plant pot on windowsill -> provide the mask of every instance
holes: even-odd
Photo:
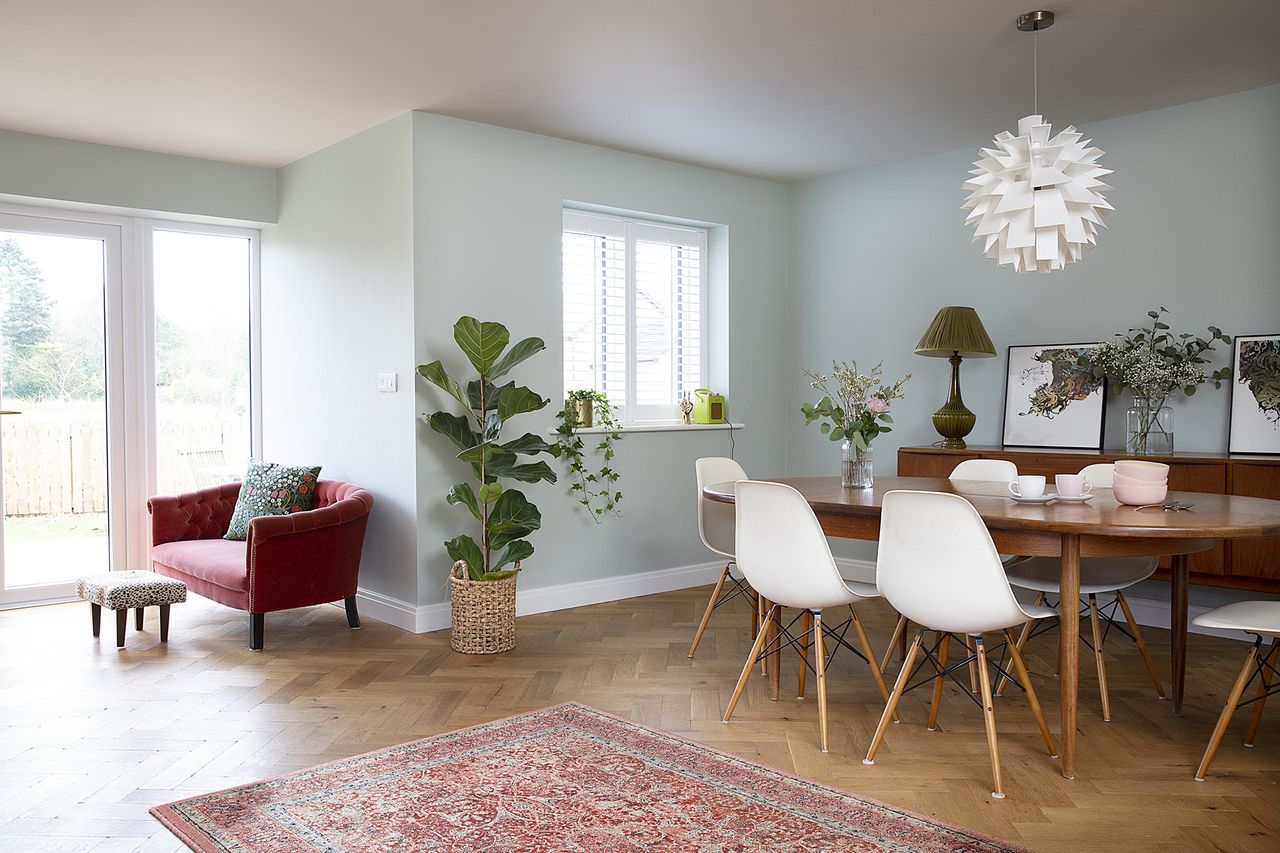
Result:
[[[591,398],[576,398],[566,401],[566,407],[570,410],[569,414],[572,418],[572,424],[574,428],[593,428],[594,402]]]
[[[515,627],[516,583],[520,563],[516,563],[517,573],[503,579],[491,581],[475,581],[470,579],[466,561],[455,561],[450,574],[451,601],[451,649],[464,654],[495,654],[510,650],[516,646]]]

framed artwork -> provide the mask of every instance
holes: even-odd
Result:
[[[1229,453],[1280,454],[1280,333],[1268,335],[1238,336],[1234,339],[1231,384],[1231,405]]]
[[[1083,449],[1102,449],[1105,421],[1106,386],[1104,380],[1095,378],[1089,370],[1076,364],[1079,356],[1101,344],[1085,343],[1009,346],[1008,353],[1002,444],[1006,446]]]

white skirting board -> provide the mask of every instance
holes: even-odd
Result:
[[[642,596],[714,583],[724,564],[716,561],[693,565],[540,588],[517,589],[517,615],[522,616]],[[449,628],[450,623],[450,604],[445,602],[419,606],[369,590],[360,589],[356,595],[360,614],[417,634]],[[1168,629],[1170,621],[1169,602],[1143,598],[1127,597],[1135,618],[1143,626]],[[836,562],[843,576],[852,580],[874,582],[875,564],[870,561],[839,558]],[[1190,632],[1248,640],[1243,633],[1200,628],[1191,625]],[[1210,609],[1191,605],[1189,619]]]

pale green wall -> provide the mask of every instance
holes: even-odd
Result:
[[[416,503],[413,383],[413,226],[411,119],[408,113],[306,157],[280,170],[280,222],[262,230],[262,347],[264,456],[276,462],[323,465],[322,477],[350,481],[369,489],[374,497],[361,570],[361,587],[410,602],[416,600]],[[376,373],[397,371],[402,388],[396,395],[376,392]]]
[[[785,291],[785,186],[601,148],[423,113],[415,113],[415,348],[420,362],[442,357],[451,368],[461,366],[451,336],[452,323],[461,313],[505,322],[515,337],[535,335],[545,338],[549,349],[520,368],[516,378],[546,396],[558,399],[561,387],[560,240],[562,203],[564,199],[726,225],[730,290],[727,308],[729,414],[748,428],[736,435],[737,456],[750,472],[781,472],[788,416],[781,408],[787,301]],[[564,485],[530,487],[526,492],[542,509],[545,527],[533,539],[537,550],[520,582],[522,590],[705,562],[711,557],[697,540],[692,462],[699,455],[728,455],[731,440],[724,432],[630,434],[618,449],[625,516],[595,526],[568,500]],[[423,426],[419,427],[419,538],[422,603],[445,600],[448,559],[440,543],[469,527],[466,511],[445,505],[443,495],[463,472],[446,442]],[[516,431],[551,429],[553,418],[550,408],[512,423]],[[441,406],[438,394],[419,387],[420,409],[427,412]]]
[[[0,130],[0,194],[42,201],[98,206],[109,209],[255,223],[275,222],[277,214],[276,170],[60,139]]]
[[[790,187],[791,279],[795,303],[795,335],[787,372],[789,461],[793,474],[834,474],[837,449],[793,413],[808,392],[799,371],[804,367],[823,368],[834,358],[858,357],[865,365],[883,358],[890,373],[913,372],[908,398],[895,411],[896,431],[876,440],[877,471],[894,472],[897,447],[936,441],[928,415],[946,399],[947,362],[913,356],[913,346],[938,308],[948,304],[974,305],[1001,354],[998,358],[966,361],[961,372],[965,402],[979,416],[971,444],[996,444],[1000,441],[1005,359],[1007,345],[1097,340],[1145,319],[1145,311],[1163,304],[1171,310],[1173,330],[1199,332],[1211,323],[1234,335],[1280,331],[1280,275],[1275,252],[1280,229],[1280,90],[1277,86],[1090,124],[1081,128],[1106,154],[1102,162],[1113,171],[1109,227],[1081,262],[1049,275],[1018,275],[984,258],[964,222],[962,184],[983,138],[958,151],[804,182]],[[1174,403],[1177,450],[1218,451],[1226,450],[1229,394],[1211,388]],[[1125,401],[1117,397],[1108,410],[1107,447],[1122,446]],[[1050,105],[1045,117],[1059,123],[1072,117],[1054,114]],[[874,551],[864,546],[848,552],[866,557]],[[1220,346],[1219,364],[1229,363],[1230,353]]]

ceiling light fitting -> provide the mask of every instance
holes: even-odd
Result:
[[[974,242],[984,241],[984,254],[1001,266],[1011,266],[1017,271],[1049,273],[1081,259],[1085,247],[1095,245],[1103,214],[1114,209],[1101,194],[1112,188],[1100,179],[1112,171],[1097,165],[1103,153],[1072,126],[1050,138],[1051,127],[1038,112],[1038,32],[1054,25],[1054,14],[1048,11],[1033,11],[1016,18],[1017,30],[1033,33],[1033,114],[1020,119],[1016,135],[1005,130],[994,138],[995,148],[983,148],[963,188],[971,192],[962,208],[970,210],[965,223],[975,225]]]

